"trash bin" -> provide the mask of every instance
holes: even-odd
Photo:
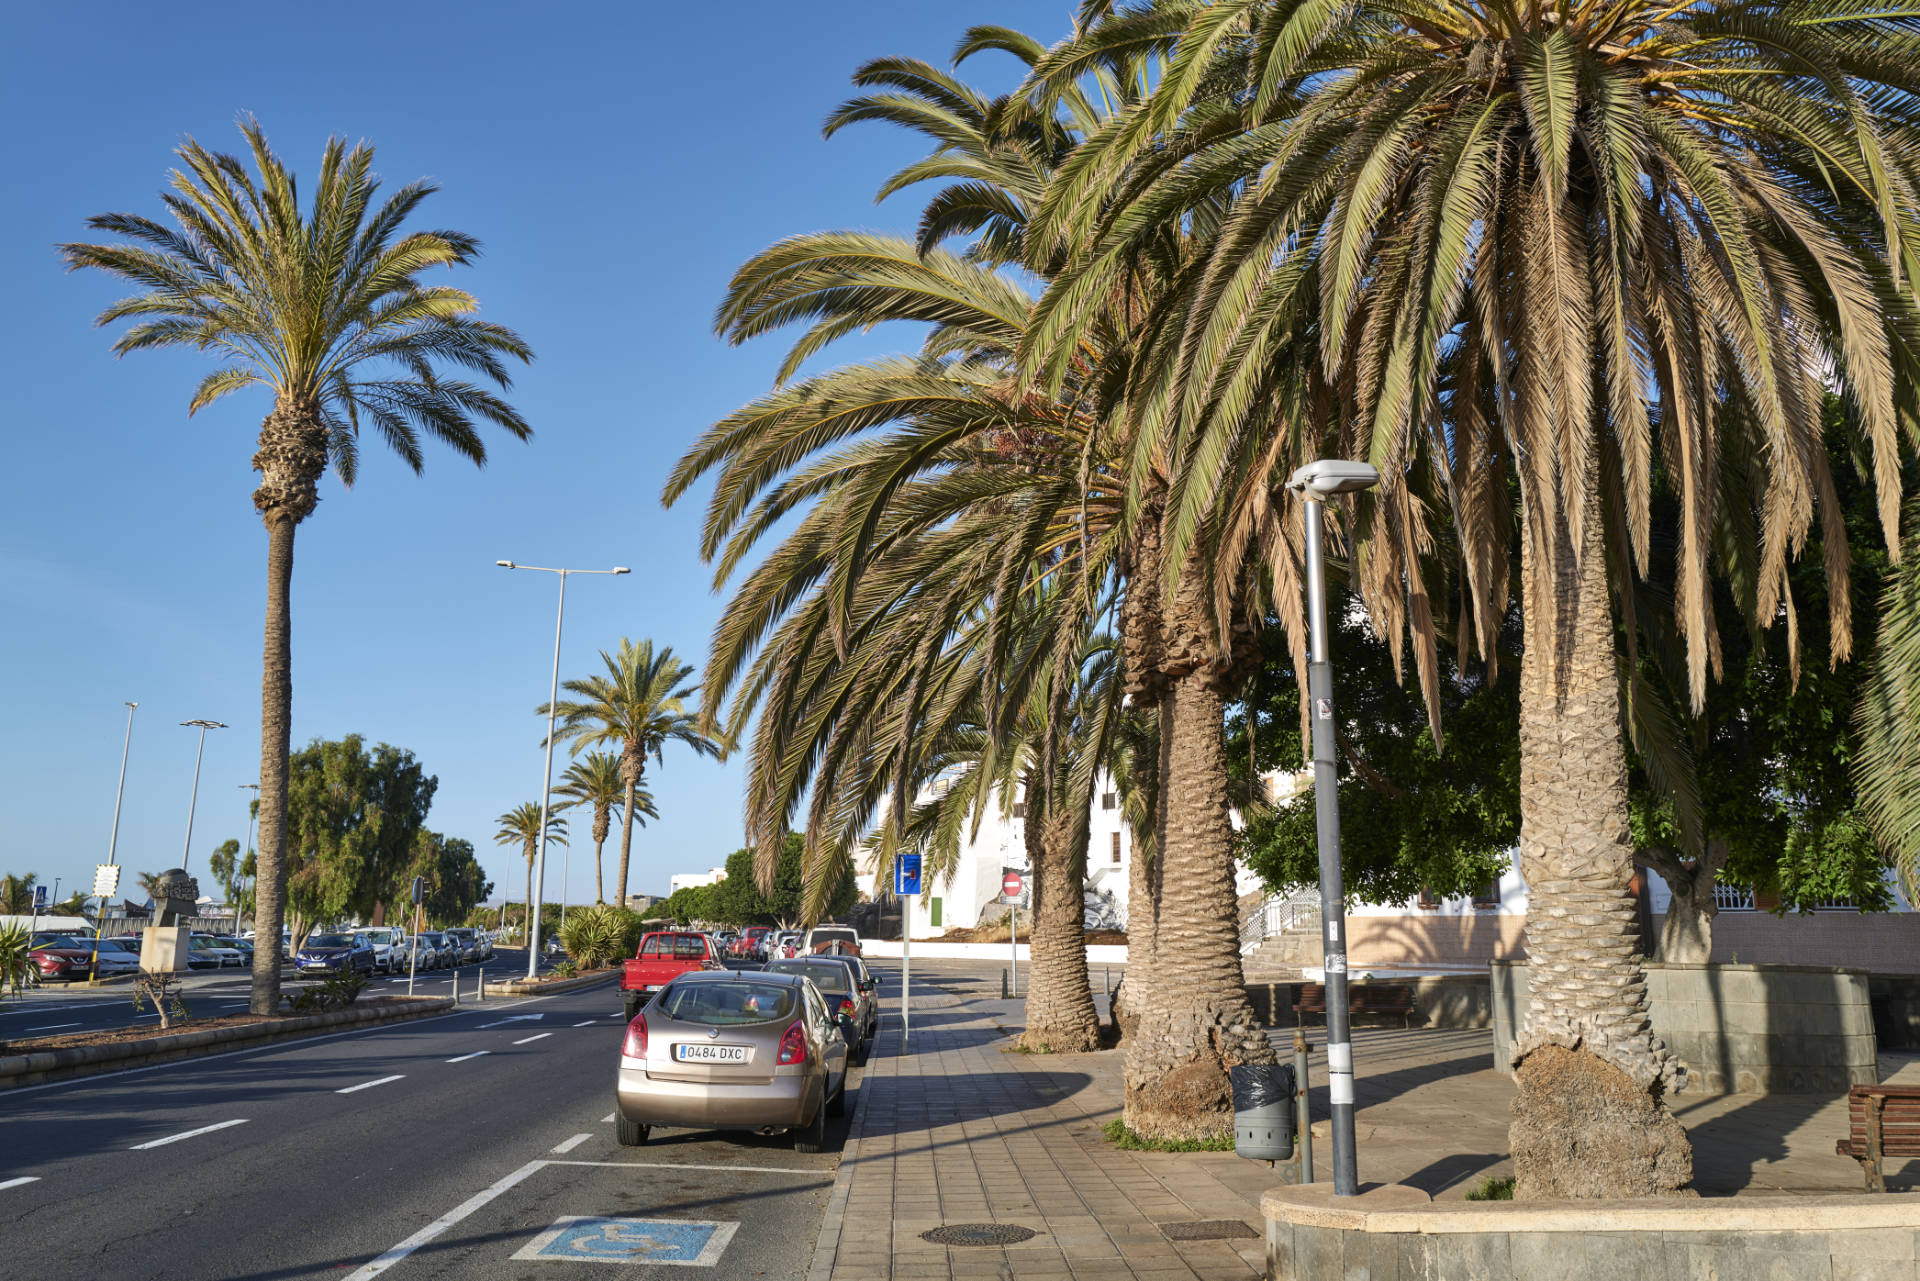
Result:
[[[1246,1159],[1270,1161],[1290,1160],[1294,1154],[1293,1100],[1295,1091],[1295,1075],[1291,1064],[1237,1064],[1229,1069],[1234,1108],[1234,1137],[1236,1154]]]

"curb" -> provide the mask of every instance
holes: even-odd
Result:
[[[317,1030],[359,1024],[373,1025],[411,1020],[457,1009],[451,998],[412,998],[407,1006],[369,1007],[287,1018],[273,1023],[211,1028],[167,1036],[0,1056],[0,1092],[18,1087],[76,1079],[101,1073],[201,1057],[229,1049],[298,1038]]]
[[[560,994],[584,989],[621,978],[622,970],[617,967],[565,980],[529,983],[524,980],[514,980],[498,983],[486,983],[484,987],[485,997],[518,997]]]
[[[879,1078],[869,1072],[864,1075],[845,1144],[842,1149],[834,1181],[806,1273],[806,1281],[830,1281],[844,1226],[844,1217],[853,1175],[852,1167],[858,1163],[858,1151],[869,1101]],[[879,1046],[877,1041],[869,1053],[868,1066],[873,1063]]]

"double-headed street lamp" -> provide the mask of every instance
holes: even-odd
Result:
[[[586,570],[522,565],[509,560],[498,560],[495,564],[503,568],[555,573],[559,577],[560,583],[550,697],[548,704],[548,726],[535,877],[535,892],[529,908],[528,963],[528,979],[536,977],[540,943],[540,908],[544,894],[544,870],[550,809],[551,779],[558,673],[564,615],[566,581],[569,574],[622,575],[630,572],[629,567],[617,567],[607,570]],[[568,864],[563,862],[562,919],[564,924]],[[503,921],[505,912],[503,895]]]
[[[1361,491],[1379,484],[1379,472],[1367,463],[1339,460],[1319,460],[1296,469],[1286,485],[1306,501],[1305,532],[1310,625],[1310,660],[1308,673],[1322,914],[1327,1028],[1327,1056],[1335,1196],[1357,1196],[1352,1045],[1348,1003],[1347,966],[1336,764],[1336,739],[1331,666],[1328,655],[1322,522],[1324,501],[1333,495]]]
[[[224,723],[205,719],[196,719],[179,723],[184,727],[197,727],[200,731],[190,803],[185,848],[183,852],[182,869],[186,870],[190,866],[191,838],[197,801],[197,789],[207,730],[228,728]]]

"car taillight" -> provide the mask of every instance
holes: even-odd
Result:
[[[648,1029],[644,1014],[636,1016],[629,1024],[622,1048],[623,1057],[644,1059],[647,1053]]]
[[[791,1065],[804,1063],[807,1058],[808,1050],[804,1027],[801,1022],[795,1021],[782,1036],[776,1061],[778,1065]]]
[[[855,1012],[855,1005],[851,997],[843,997],[839,1003],[838,1012],[839,1017],[852,1018]]]

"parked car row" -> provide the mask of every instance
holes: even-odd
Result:
[[[370,927],[312,934],[294,956],[298,972],[322,974],[346,969],[393,974],[433,970],[491,959],[493,942],[487,932],[466,928],[420,932],[410,936],[392,927]]]

